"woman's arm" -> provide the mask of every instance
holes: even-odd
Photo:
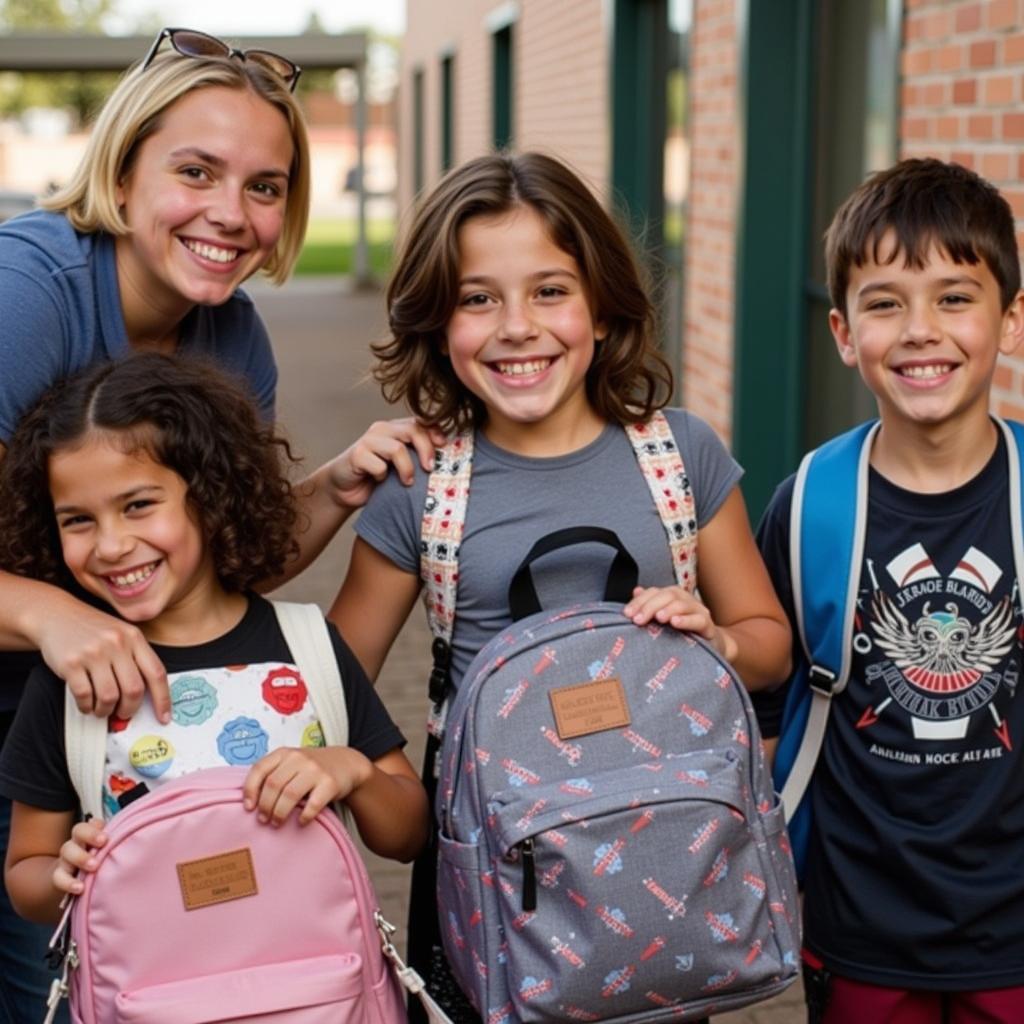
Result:
[[[71,836],[75,818],[74,812],[53,812],[29,806],[15,801],[12,806],[11,828],[5,863],[5,884],[14,908],[19,915],[29,920],[48,924],[58,922],[61,913],[59,904],[64,894],[55,886],[54,873],[61,865],[61,847]]]
[[[394,641],[409,615],[420,589],[420,578],[401,569],[358,536],[354,543],[346,577],[327,616],[336,626],[371,680],[375,680]]]
[[[365,504],[376,485],[393,469],[404,485],[411,485],[414,478],[413,451],[427,472],[433,467],[435,446],[442,444],[445,438],[439,431],[427,429],[411,418],[374,422],[355,443],[295,486],[300,516],[296,539],[300,546],[299,556],[288,565],[283,575],[260,589],[265,593],[297,576],[317,557],[352,512]]]

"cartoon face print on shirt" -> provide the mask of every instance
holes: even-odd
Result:
[[[229,765],[251,765],[268,753],[268,735],[257,720],[246,717],[237,717],[226,724],[217,739],[218,752]]]
[[[163,774],[167,771],[173,761],[175,752],[171,743],[165,737],[150,734],[142,737],[133,744],[130,751],[130,761],[133,768],[142,775],[148,778],[156,778]]]
[[[308,695],[307,687],[298,671],[289,666],[283,666],[269,672],[262,683],[262,695],[265,702],[276,711],[283,715],[291,715],[301,710],[305,705]]]
[[[175,723],[181,726],[193,726],[202,724],[211,718],[218,705],[216,690],[204,677],[196,675],[182,675],[175,680],[170,688],[172,703],[172,716]]]

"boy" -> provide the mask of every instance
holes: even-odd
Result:
[[[813,816],[805,882],[805,974],[810,1020],[816,1024],[927,1024],[1024,1021],[1024,698],[1015,698],[1022,660],[1020,598],[1012,548],[1008,443],[988,412],[998,353],[1011,354],[1024,338],[1024,299],[1011,209],[994,187],[962,167],[929,160],[906,160],[868,179],[841,206],[826,235],[831,327],[843,364],[856,369],[876,397],[880,421],[869,456],[866,527],[848,686],[831,701],[831,715],[809,793]],[[780,485],[759,528],[759,544],[784,605],[796,627],[789,552],[793,478]],[[766,737],[777,733],[781,700],[762,700],[759,715]]]

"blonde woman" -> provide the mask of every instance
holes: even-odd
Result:
[[[292,93],[301,70],[285,56],[259,50],[240,51],[212,36],[184,29],[163,29],[144,59],[126,73],[100,113],[81,164],[66,187],[41,202],[41,208],[0,226],[0,458],[20,417],[52,382],[92,364],[144,349],[206,356],[245,382],[266,420],[273,420],[277,374],[267,330],[240,284],[259,271],[277,283],[287,279],[302,245],[308,216],[310,163],[305,123]],[[0,573],[0,743],[6,734],[35,650],[66,681],[82,710],[129,717],[149,688],[159,716],[170,718],[165,669],[137,629],[48,584]],[[376,424],[357,442],[300,485],[301,554],[286,570],[290,577],[307,565],[393,462],[401,478],[411,481],[413,472],[406,441],[428,466],[432,453],[429,436],[408,421]],[[0,892],[0,1022],[38,1019],[41,994],[37,953]],[[9,805],[0,803],[0,842],[5,848]]]

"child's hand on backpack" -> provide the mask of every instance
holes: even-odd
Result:
[[[305,801],[298,817],[300,824],[307,824],[335,800],[343,800],[372,776],[374,768],[369,759],[352,747],[334,747],[317,748],[277,748],[252,766],[243,786],[244,804],[247,810],[255,810],[261,822],[280,826],[300,803]]]
[[[91,872],[96,870],[98,862],[93,852],[106,843],[107,837],[103,830],[103,822],[96,819],[92,819],[74,824],[70,838],[62,844],[53,873],[53,883],[56,889],[62,892],[76,895],[83,891],[84,883],[76,876],[80,872]]]
[[[677,584],[666,587],[635,588],[631,600],[623,609],[625,615],[636,625],[643,626],[653,621],[671,626],[676,629],[696,634],[710,643],[712,647],[728,661],[733,661],[737,651],[737,644],[730,634],[715,623],[708,608],[690,592]]]

